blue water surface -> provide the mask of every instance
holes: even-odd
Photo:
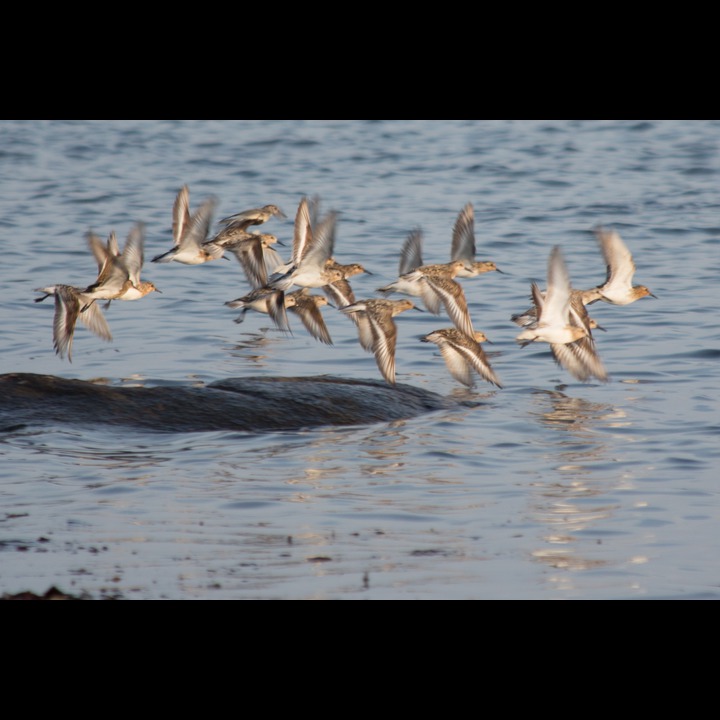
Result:
[[[720,597],[720,503],[717,468],[720,459],[718,278],[720,274],[719,120],[5,120],[0,122],[0,313],[0,373],[29,372],[122,385],[201,384],[228,377],[329,375],[379,379],[374,357],[360,347],[354,325],[334,307],[322,308],[334,345],[320,344],[291,317],[293,334],[280,333],[264,315],[249,312],[241,324],[226,303],[250,290],[235,258],[194,266],[148,262],[172,245],[172,206],[179,187],[188,183],[192,209],[212,194],[218,198],[216,217],[274,202],[287,214],[262,226],[285,244],[278,250],[289,259],[295,210],[302,196],[318,195],[324,208],[340,212],[335,247],[338,262],[360,262],[372,273],[351,278],[356,298],[369,298],[397,275],[402,243],[413,228],[422,228],[424,262],[449,261],[452,226],[465,203],[475,206],[477,258],[493,260],[502,271],[462,281],[475,327],[489,336],[486,352],[504,388],[483,382],[468,390],[452,378],[436,348],[419,337],[452,322],[447,317],[410,311],[398,316],[397,380],[474,404],[388,424],[268,433],[207,432],[180,434],[121,429],[101,423],[81,428],[60,423],[14,429],[0,434],[0,595],[51,588],[91,598],[162,599],[715,599]],[[594,336],[611,381],[580,383],[555,363],[546,346],[519,347],[510,315],[528,308],[531,282],[544,283],[551,246],[560,244],[575,288],[601,284],[607,272],[591,230],[599,224],[616,227],[634,255],[636,276],[657,295],[624,307],[595,303],[590,314],[605,328]],[[124,239],[137,220],[146,223],[145,277],[162,290],[136,302],[114,302],[106,313],[114,338],[109,343],[78,327],[71,363],[55,355],[52,344],[53,301],[34,303],[37,288],[59,283],[83,286],[94,281],[97,268],[84,240],[87,230]]]

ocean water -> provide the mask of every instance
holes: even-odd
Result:
[[[291,315],[292,335],[278,332],[265,316],[248,312],[242,324],[224,303],[248,292],[249,284],[234,258],[195,266],[150,263],[151,257],[172,247],[171,208],[179,187],[188,183],[192,210],[209,194],[218,197],[217,217],[273,202],[288,215],[261,228],[278,236],[289,258],[294,214],[302,195],[318,195],[324,208],[340,212],[334,255],[341,263],[360,262],[372,273],[350,279],[357,298],[368,298],[397,275],[401,244],[411,229],[422,228],[424,262],[449,261],[452,226],[464,203],[474,203],[478,259],[493,260],[503,272],[462,280],[474,325],[490,338],[485,349],[504,388],[481,381],[471,390],[453,380],[435,346],[418,340],[433,329],[452,326],[448,317],[410,311],[398,316],[397,381],[477,404],[396,422],[269,433],[204,432],[179,434],[107,426],[98,407],[96,424],[83,427],[60,424],[28,426],[0,433],[0,595],[51,588],[95,599],[476,599],[720,599],[720,324],[716,312],[720,299],[720,120],[2,120],[0,124],[0,373],[29,372],[122,385],[199,384],[230,377],[331,375],[352,378],[380,378],[373,356],[360,347],[354,325],[335,308],[322,308],[334,345],[319,344]],[[595,303],[590,314],[606,329],[593,334],[611,381],[580,383],[555,364],[546,346],[518,347],[511,315],[528,307],[531,281],[544,285],[549,249],[560,244],[575,288],[602,283],[606,269],[590,229],[600,224],[616,227],[634,255],[636,276],[657,295],[623,307]],[[83,235],[116,231],[122,243],[136,220],[146,223],[145,277],[162,290],[135,302],[114,302],[106,313],[114,338],[107,343],[78,326],[71,364],[52,351],[52,299],[35,304],[36,288],[58,283],[88,285],[97,273]]]

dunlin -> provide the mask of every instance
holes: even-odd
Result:
[[[84,288],[62,284],[36,289],[44,295],[34,301],[39,302],[52,295],[55,299],[55,310],[53,328],[53,341],[56,353],[71,360],[72,342],[78,318],[91,332],[108,341],[112,338],[106,319],[96,301],[106,299],[108,305],[113,300],[136,300],[157,289],[152,282],[139,280],[144,258],[144,223],[136,223],[130,230],[122,252],[120,252],[115,231],[111,232],[105,244],[101,238],[91,231],[86,234],[86,239],[98,265],[98,274],[95,282]]]
[[[241,314],[234,319],[237,324],[243,322],[246,311],[251,310],[269,315],[278,329],[290,333],[290,328],[285,308],[295,303],[295,298],[287,298],[284,291],[279,289],[264,286],[253,290],[247,295],[224,303],[228,307],[241,310]]]
[[[286,290],[293,286],[312,288],[320,288],[343,278],[342,272],[338,269],[327,266],[327,262],[333,255],[336,231],[337,213],[331,210],[313,227],[310,217],[308,198],[302,198],[299,204],[294,226],[292,261],[274,271],[268,279],[268,286]]]
[[[144,234],[142,224],[136,224],[130,231],[122,254],[117,253],[117,241],[115,236],[111,234],[106,244],[101,238],[91,231],[86,234],[87,243],[95,258],[99,270],[96,280],[82,291],[81,296],[84,303],[80,311],[84,311],[87,305],[97,300],[105,300],[109,301],[122,297],[133,285],[126,259],[130,260],[131,265],[135,269],[138,262],[142,263]]]
[[[345,314],[358,314],[358,324],[359,338],[362,348],[373,352],[378,367],[385,380],[390,384],[396,384],[396,371],[395,354],[397,339],[397,327],[393,318],[403,311],[415,308],[414,303],[408,299],[393,300],[385,299],[370,299],[356,302],[341,309]]]
[[[385,286],[376,290],[386,295],[397,293],[421,298],[426,308],[433,314],[440,314],[442,300],[435,289],[428,283],[428,279],[443,278],[453,279],[465,266],[463,261],[452,261],[448,263],[423,265],[422,260],[422,252],[423,234],[419,228],[415,228],[408,235],[402,247],[399,265],[399,273],[397,279]]]
[[[461,285],[453,279],[448,277],[428,275],[426,279],[427,284],[443,304],[448,315],[458,329],[472,338],[474,331],[465,294]]]
[[[355,302],[355,297],[354,292],[349,282],[349,278],[362,273],[373,274],[368,271],[359,263],[343,264],[338,263],[334,258],[329,258],[326,262],[326,268],[332,270],[338,270],[343,274],[341,278],[327,285],[323,286],[323,291],[331,304],[340,309]],[[348,317],[357,325],[357,317],[353,314],[348,314]]]
[[[474,387],[474,373],[478,374],[485,380],[501,388],[502,386],[490,364],[480,343],[488,339],[482,331],[476,331],[472,337],[454,327],[434,331],[421,338],[423,342],[436,343],[450,373],[456,380],[470,388]]]
[[[463,278],[475,277],[486,272],[495,271],[502,273],[493,261],[476,261],[475,223],[474,208],[471,203],[467,203],[460,212],[457,217],[453,228],[451,246],[451,260],[459,260],[463,262],[463,266],[456,275]]]
[[[549,257],[547,273],[547,289],[545,293],[541,292],[537,283],[533,282],[531,286],[532,296],[538,321],[526,327],[515,339],[523,347],[534,341],[563,344],[573,342],[588,334],[585,328],[570,324],[570,283],[567,268],[560,247],[554,246]]]
[[[225,226],[233,225],[241,229],[245,229],[250,226],[263,224],[273,217],[286,218],[285,214],[276,204],[269,204],[259,208],[255,208],[239,212],[224,218],[218,221]]]
[[[174,261],[182,264],[195,265],[221,258],[224,253],[224,249],[207,241],[211,226],[212,218],[217,202],[215,197],[208,197],[195,212],[192,216],[189,210],[189,191],[188,186],[184,185],[177,194],[173,207],[173,222],[172,226],[174,246],[169,250],[152,258],[152,262],[163,263]]]
[[[104,307],[108,307],[112,299],[127,301],[138,300],[152,292],[161,292],[152,282],[141,280],[140,275],[144,262],[145,227],[143,223],[137,223],[130,231],[122,252],[119,251],[116,234],[113,230],[109,235],[106,245],[107,256],[100,265],[101,254],[96,246],[96,258],[98,262],[100,274],[105,264],[112,263],[110,258],[117,257],[126,270],[130,283],[122,293],[108,300]]]
[[[333,345],[331,337],[321,312],[320,308],[330,304],[324,295],[311,295],[308,288],[303,287],[293,292],[285,294],[286,300],[291,299],[295,301],[285,307],[298,315],[303,325],[314,338],[328,345]]]
[[[588,291],[579,290],[571,288],[570,295],[570,302],[571,312],[576,312],[579,316],[584,317],[583,324],[587,323],[591,329],[606,330],[596,320],[588,316],[585,307]],[[510,318],[512,322],[522,327],[537,324],[537,307],[533,305],[523,312],[514,314]],[[542,292],[543,297],[545,292]]]
[[[72,362],[72,344],[76,325],[78,318],[94,334],[107,341],[113,340],[109,327],[100,307],[92,300],[88,301],[82,297],[82,288],[59,284],[52,286],[36,289],[36,292],[43,292],[43,297],[35,298],[35,302],[40,302],[50,296],[54,296],[55,307],[53,325],[53,344],[56,354],[63,358],[67,355],[68,361]],[[86,305],[85,310],[81,312],[81,305]]]
[[[547,275],[547,290],[543,294],[536,282],[532,283],[532,296],[538,321],[526,325],[515,340],[523,347],[535,341],[548,343],[556,362],[576,378],[583,381],[593,376],[602,381],[607,381],[607,374],[598,355],[592,336],[585,307],[579,296],[572,304],[569,274],[560,247],[554,246],[549,256]]]
[[[632,255],[628,248],[616,230],[609,230],[599,227],[593,230],[607,267],[606,279],[604,283],[587,292],[589,296],[585,304],[591,304],[599,300],[616,305],[626,305],[645,297],[657,298],[645,285],[632,285],[633,278],[636,270]]]
[[[278,242],[277,236],[267,233],[249,232],[235,225],[230,225],[222,230],[204,245],[212,245],[233,254],[240,263],[250,284],[254,288],[260,288],[268,283],[268,267],[275,267],[278,262],[282,262],[275,250],[271,246]]]

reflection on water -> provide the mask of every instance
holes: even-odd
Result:
[[[268,358],[268,354],[272,341],[264,334],[250,334],[245,334],[247,339],[237,342],[233,347],[227,348],[232,358],[241,358],[259,366],[265,366]]]
[[[404,421],[399,421],[386,425],[380,426],[368,433],[358,445],[358,449],[370,460],[359,464],[359,468],[363,475],[374,477],[383,476],[392,477],[395,471],[404,465],[407,455],[408,435],[400,431],[407,425]]]
[[[540,407],[532,412],[543,425],[560,433],[546,455],[555,461],[555,476],[552,480],[534,483],[533,513],[546,529],[543,540],[546,545],[532,552],[532,557],[556,569],[579,570],[608,565],[610,561],[593,555],[601,550],[601,542],[590,546],[585,536],[579,539],[576,535],[587,531],[612,516],[619,506],[602,500],[615,485],[609,485],[598,472],[610,460],[607,440],[597,432],[597,427],[617,415],[610,405],[569,396],[559,391],[539,391],[533,394],[534,404]],[[552,582],[560,582],[567,591],[573,584],[569,577],[555,578]]]
[[[162,466],[166,458],[152,449],[113,448],[83,445],[86,439],[82,433],[75,431],[22,430],[15,433],[10,433],[0,436],[0,446],[7,443],[24,448],[29,452],[53,457],[53,461],[68,461],[67,464],[79,468],[87,467],[102,470],[119,470],[126,472]]]

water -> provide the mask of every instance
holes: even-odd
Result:
[[[179,186],[188,183],[193,210],[210,193],[219,197],[217,217],[271,202],[289,215],[264,226],[289,246],[295,210],[302,195],[320,195],[324,208],[340,211],[335,255],[340,262],[360,262],[374,274],[351,279],[357,298],[370,297],[397,274],[400,246],[413,226],[424,229],[424,261],[447,262],[454,219],[466,201],[475,206],[478,259],[492,259],[502,271],[463,281],[474,323],[494,343],[485,346],[504,389],[480,381],[473,392],[453,381],[434,345],[419,343],[420,335],[451,324],[447,318],[409,311],[398,317],[397,381],[483,404],[388,424],[264,434],[143,432],[113,427],[30,426],[0,435],[0,594],[56,588],[78,595],[135,599],[719,599],[720,511],[717,468],[720,458],[718,276],[720,269],[720,203],[718,196],[720,121],[354,121],[72,121],[0,120],[1,373],[22,371],[119,384],[203,383],[227,377],[336,375],[353,378],[379,378],[373,357],[360,348],[352,322],[329,307],[323,312],[335,345],[317,343],[291,316],[294,334],[287,338],[262,316],[250,312],[241,325],[225,303],[250,289],[235,259],[196,266],[145,264],[143,275],[163,291],[136,302],[114,303],[106,314],[115,339],[109,344],[78,328],[71,365],[52,350],[52,302],[34,303],[36,287],[61,282],[84,285],[94,280],[96,267],[83,238],[89,228],[104,237],[114,228],[122,243],[135,220],[147,223],[146,257],[171,248],[171,207]],[[604,280],[605,268],[589,229],[599,223],[616,226],[635,256],[638,282],[658,295],[622,308],[596,303],[591,314],[608,332],[594,332],[599,350],[612,382],[580,384],[555,364],[545,347],[518,347],[510,315],[527,307],[531,281],[544,282],[547,257],[554,243],[562,246],[574,287],[590,287]]]

